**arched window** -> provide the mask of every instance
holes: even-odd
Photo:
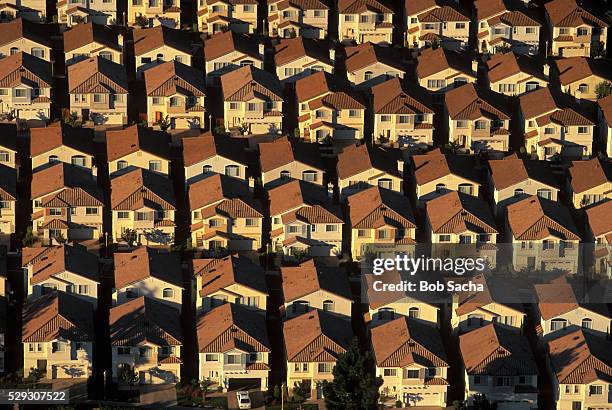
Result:
[[[584,83],[579,85],[578,90],[579,91],[582,93],[588,93],[589,89],[589,85]]]
[[[364,75],[365,81],[368,81],[372,79],[373,77],[373,72],[371,71],[366,71]]]
[[[50,155],[52,156],[49,156],[48,161],[50,164],[54,164],[55,163],[60,162],[58,156],[54,155]]]
[[[551,326],[550,330],[553,331],[555,331],[563,329],[567,327],[567,320],[565,319],[556,318],[551,320]]]
[[[85,156],[80,155],[76,155],[71,157],[71,164],[77,166],[85,167],[86,161],[86,160]]]
[[[440,183],[436,185],[435,189],[437,193],[443,193],[446,189],[446,185],[442,183]]]
[[[592,329],[592,319],[588,318],[583,318],[582,321],[582,328],[587,329]]]
[[[335,310],[335,306],[333,301],[329,300],[327,300],[323,302],[323,310],[332,312]]]
[[[526,91],[528,92],[536,90],[539,88],[539,84],[536,82],[527,82],[526,85]]]
[[[162,292],[162,297],[165,298],[173,298],[174,296],[174,290],[171,288],[164,288]]]
[[[238,177],[240,176],[240,170],[238,166],[236,165],[227,165],[225,168],[225,173],[227,176]]]
[[[518,188],[514,190],[514,197],[519,197],[523,195],[524,194],[524,190],[520,188]]]
[[[240,62],[240,66],[251,66],[253,65],[253,61],[249,60],[243,60]]]
[[[316,72],[323,71],[323,67],[318,65],[317,65],[310,67],[310,69],[312,72]]]
[[[412,318],[419,318],[420,316],[420,309],[417,307],[410,307],[408,311],[408,316]]]
[[[216,295],[211,297],[211,303],[212,307],[214,307],[222,305],[226,303],[227,301],[227,296],[223,295]]]
[[[468,183],[463,183],[458,185],[458,192],[469,195],[473,195],[473,185]]]
[[[290,177],[290,172],[285,170],[280,172],[280,178],[283,179],[289,179]]]
[[[308,309],[309,305],[307,301],[294,301],[292,305],[292,309],[293,313],[304,313],[308,311]]]
[[[19,49],[16,47],[11,47],[10,50],[10,55],[13,55],[19,53]]]
[[[164,55],[162,53],[158,53],[156,56],[156,60],[159,62],[164,62]]]
[[[317,172],[315,171],[304,171],[302,174],[302,178],[304,181],[311,182],[316,182],[317,180]]]
[[[380,320],[393,320],[394,318],[394,313],[395,315],[394,309],[390,308],[382,308],[378,310],[378,316]]]
[[[120,170],[128,167],[128,165],[127,161],[123,160],[119,160],[117,163],[117,169]]]
[[[482,315],[480,314],[470,314],[472,315],[468,315],[467,324],[469,327],[474,326],[482,326],[484,319]]]
[[[205,174],[211,173],[213,170],[211,165],[204,165],[202,168],[202,173]]]

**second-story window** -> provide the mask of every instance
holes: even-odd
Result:
[[[10,160],[10,156],[8,152],[9,151],[0,151],[0,162],[7,162]]]
[[[86,159],[84,156],[80,155],[76,155],[71,157],[71,164],[77,166],[85,167],[86,163]]]

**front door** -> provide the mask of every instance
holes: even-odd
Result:
[[[575,402],[572,402],[572,410],[581,410],[581,402],[577,401],[573,401]]]
[[[46,375],[47,365],[47,360],[45,359],[38,359],[37,362],[37,369],[43,376]]]
[[[155,122],[158,122],[162,120],[162,112],[158,111],[156,111],[155,114]]]

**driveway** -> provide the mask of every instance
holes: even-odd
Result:
[[[249,392],[252,404],[252,409],[265,410],[264,396],[262,392],[257,390],[253,390]],[[227,393],[228,410],[232,410],[237,409],[240,407],[238,407],[236,391],[231,391]]]
[[[164,384],[162,385],[144,385],[140,386],[140,403],[143,405],[151,405],[164,407],[177,406],[176,390],[174,384]]]

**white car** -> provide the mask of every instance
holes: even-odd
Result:
[[[238,407],[240,409],[251,409],[251,400],[248,392],[246,391],[239,391],[235,394],[237,395]]]

